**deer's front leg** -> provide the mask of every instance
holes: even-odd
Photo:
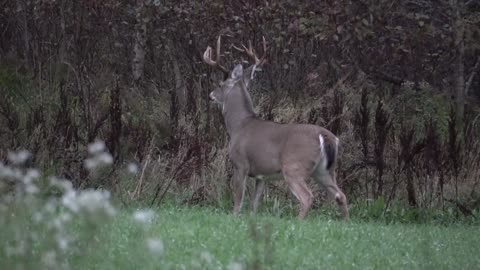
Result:
[[[255,180],[256,180],[255,191],[253,203],[252,205],[252,209],[253,213],[256,213],[264,190],[265,184],[264,180],[260,178],[257,177]]]
[[[245,191],[246,177],[247,174],[246,171],[239,169],[235,169],[234,172],[232,180],[233,187],[234,203],[234,215],[238,215],[241,209],[243,201]]]

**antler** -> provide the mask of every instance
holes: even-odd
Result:
[[[263,65],[266,61],[267,47],[265,37],[262,37],[263,41],[262,40],[263,46],[264,55],[259,59],[256,55],[253,48],[250,40],[248,41],[249,45],[248,49],[242,44],[243,49],[238,48],[234,46],[233,47],[238,50],[242,52],[244,52],[253,60],[255,65],[258,66],[259,66]]]
[[[221,40],[221,36],[220,34],[217,40],[216,53],[216,58],[215,62],[212,58],[212,49],[209,45],[203,55],[203,61],[207,64],[213,67],[216,67],[221,70],[224,74],[228,75],[230,73],[229,72],[225,67],[220,64],[220,56]]]

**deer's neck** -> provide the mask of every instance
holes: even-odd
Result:
[[[228,94],[228,98],[225,102],[223,110],[223,114],[227,130],[229,135],[233,135],[237,131],[245,124],[245,122],[256,117],[253,109],[253,105],[249,94],[246,88],[245,84],[241,83],[241,87],[237,88],[231,89],[232,92]]]

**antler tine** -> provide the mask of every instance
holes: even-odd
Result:
[[[207,46],[207,48],[203,55],[203,59],[206,64],[214,66],[216,64],[212,61],[211,56],[211,49],[213,49],[209,46]]]
[[[212,49],[209,45],[203,55],[203,58],[204,62],[213,67],[217,67],[219,69],[224,73],[228,75],[228,71],[225,67],[220,64],[220,60],[221,54],[220,55],[221,43],[221,35],[218,36],[217,43],[215,61],[212,58]]]
[[[264,53],[263,51],[264,55],[262,57],[261,64],[262,64],[266,61],[267,49],[267,45],[266,40],[264,36],[262,36],[263,49]]]
[[[259,59],[255,53],[253,48],[252,45],[251,40],[248,41],[249,44],[248,49],[242,43],[243,50],[246,54],[252,58],[256,66],[260,66],[264,64],[266,60],[266,55],[267,49],[266,40],[264,36],[263,39],[263,45],[264,55]],[[237,50],[241,50],[239,48],[233,47],[236,48]]]
[[[217,40],[216,55],[216,61],[218,65],[220,62],[220,57],[221,41],[221,35],[219,35]]]

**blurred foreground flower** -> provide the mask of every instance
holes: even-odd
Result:
[[[89,154],[93,155],[101,153],[105,151],[106,147],[104,142],[98,140],[93,143],[89,144],[87,149],[89,153]]]
[[[9,152],[7,157],[10,162],[15,165],[20,165],[25,163],[31,156],[31,155],[28,151],[24,150],[20,150],[22,151],[14,152]]]
[[[203,251],[200,255],[200,259],[208,265],[212,263],[213,259],[213,257],[209,252],[205,251]]]
[[[136,174],[138,171],[138,166],[134,163],[132,162],[128,164],[127,168],[129,173],[134,174]]]
[[[62,201],[63,205],[73,212],[77,213],[81,211],[85,211],[89,214],[105,214],[110,217],[115,215],[116,211],[110,202],[110,194],[108,191],[92,190],[91,189],[78,192],[72,189],[66,192],[62,197]]]
[[[146,240],[147,247],[151,254],[157,256],[162,256],[164,253],[164,245],[162,241],[158,239],[150,238]]]
[[[22,166],[32,157],[28,151],[19,152],[9,152],[8,159],[10,163],[6,165],[0,162],[0,214],[0,226],[7,236],[4,250],[2,250],[6,257],[2,257],[2,262],[6,261],[15,267],[11,269],[29,269],[29,264],[42,265],[47,269],[70,269],[68,256],[81,254],[90,243],[84,243],[80,237],[89,238],[96,233],[97,229],[106,224],[105,220],[115,215],[116,211],[111,202],[110,192],[105,190],[97,189],[75,190],[70,180],[50,176],[47,181],[40,181],[42,175],[40,171]],[[87,167],[94,169],[100,166],[112,164],[114,159],[106,152],[104,143],[98,141],[89,146],[88,150],[91,157],[85,161]],[[33,247],[40,244],[45,245],[46,253],[39,252]],[[26,228],[22,224],[26,216],[31,221]],[[153,250],[159,250],[158,244],[152,243]],[[20,226],[11,226],[20,220]],[[80,227],[84,233],[78,234]],[[5,219],[1,218],[9,216],[9,220]]]
[[[88,149],[88,151],[91,156],[84,161],[85,168],[89,170],[89,171],[93,171],[100,167],[107,166],[113,164],[113,157],[107,151],[106,153],[106,148],[104,142],[100,141],[96,141],[93,143],[89,144]]]
[[[243,270],[243,268],[242,264],[241,264],[237,262],[233,262],[229,264],[228,269],[231,270]]]
[[[147,225],[152,224],[155,217],[155,213],[153,210],[149,209],[145,209],[141,210],[138,210],[133,213],[133,219],[137,222],[143,225]]]

